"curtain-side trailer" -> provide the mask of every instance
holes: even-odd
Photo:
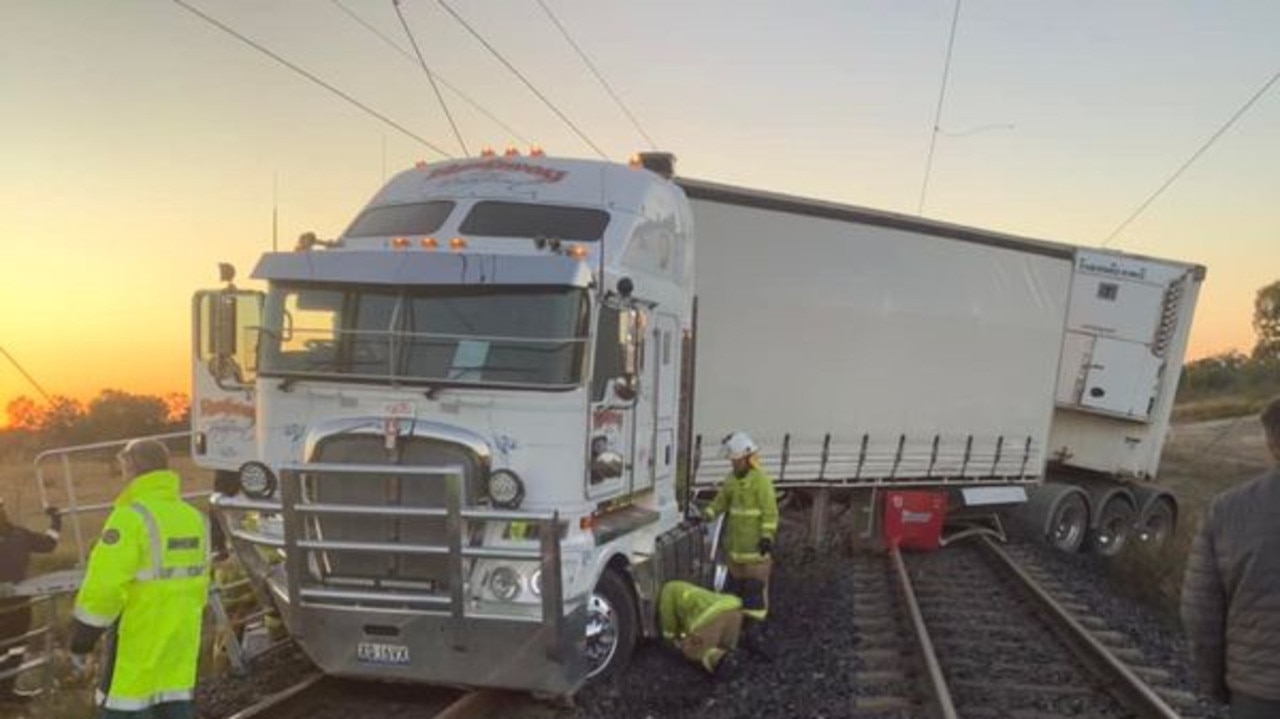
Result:
[[[691,434],[694,488],[709,488],[726,472],[725,462],[698,449],[737,428],[747,428],[762,446],[764,463],[780,486],[823,492],[889,487],[946,487],[955,506],[1002,505],[1031,497],[1019,513],[1063,549],[1075,550],[1085,541],[1098,553],[1119,552],[1135,524],[1144,539],[1163,539],[1177,514],[1175,498],[1145,481],[1155,478],[1203,270],[1200,266],[1036,240],[874,210],[691,180],[680,180],[691,204],[696,242],[696,365]]]

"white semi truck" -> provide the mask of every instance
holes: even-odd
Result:
[[[780,488],[823,493],[906,487],[946,487],[958,509],[1019,503],[1055,545],[1116,552],[1133,527],[1156,539],[1173,525],[1177,502],[1152,486],[1203,269],[1197,266],[1031,240],[889,213],[675,178],[672,157],[654,152],[629,165],[509,154],[420,165],[393,178],[335,240],[303,236],[296,251],[265,254],[254,272],[266,293],[226,287],[197,294],[194,301],[193,453],[204,466],[239,476],[242,493],[216,499],[236,550],[308,655],[329,674],[570,694],[586,680],[623,667],[638,636],[654,634],[653,600],[667,578],[710,576],[705,532],[682,521],[690,495],[716,484],[728,467],[715,451],[721,437],[738,428],[751,432]]]

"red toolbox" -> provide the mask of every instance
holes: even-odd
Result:
[[[929,551],[939,549],[942,529],[945,520],[947,504],[946,491],[902,490],[886,492],[884,496],[883,513],[883,538],[887,548],[913,549]]]

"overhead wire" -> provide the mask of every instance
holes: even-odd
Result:
[[[513,137],[525,145],[531,145],[532,142],[511,126],[495,115],[455,85],[449,82],[446,77],[438,73],[432,73],[435,79],[478,112],[498,125]],[[379,38],[409,61],[414,62],[413,56],[396,42],[349,8],[339,0],[329,0],[334,5],[352,20]]]
[[[1142,213],[1206,151],[1252,107],[1280,78],[1280,71],[1277,71],[1215,132],[1154,192],[1108,235],[1100,246],[1105,247]]]
[[[656,149],[656,144],[642,127],[637,119],[624,103],[608,82],[599,71],[591,60],[571,36],[567,29],[552,12],[543,0],[537,0],[538,4],[598,81],[635,128],[649,145],[650,149]]]
[[[46,402],[52,405],[54,400],[26,369],[7,351],[2,347],[0,347],[0,354],[3,354],[18,371],[40,394],[44,398]]]
[[[433,74],[429,68],[414,36],[401,10],[401,0],[392,0],[392,4],[417,57],[419,64],[427,78],[432,89],[442,109],[465,156],[469,155],[465,142],[443,96],[441,94]]]
[[[961,6],[961,0],[956,0],[947,49],[938,101],[936,107],[925,171],[920,192],[917,214],[922,216],[926,197],[936,145],[936,141],[940,130],[940,119],[944,105],[955,38]]]
[[[334,94],[368,114],[446,158],[453,158],[452,154],[401,125],[393,120],[297,65],[182,0],[173,0],[177,5],[274,60]]]
[[[581,139],[585,143],[603,159],[607,159],[607,155],[575,124],[553,103],[528,80],[515,66],[504,57],[476,30],[468,23],[443,0],[437,0],[440,6],[444,9],[513,74]]]

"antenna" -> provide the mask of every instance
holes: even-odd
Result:
[[[278,252],[278,171],[273,174],[273,197],[272,220],[272,252]]]

